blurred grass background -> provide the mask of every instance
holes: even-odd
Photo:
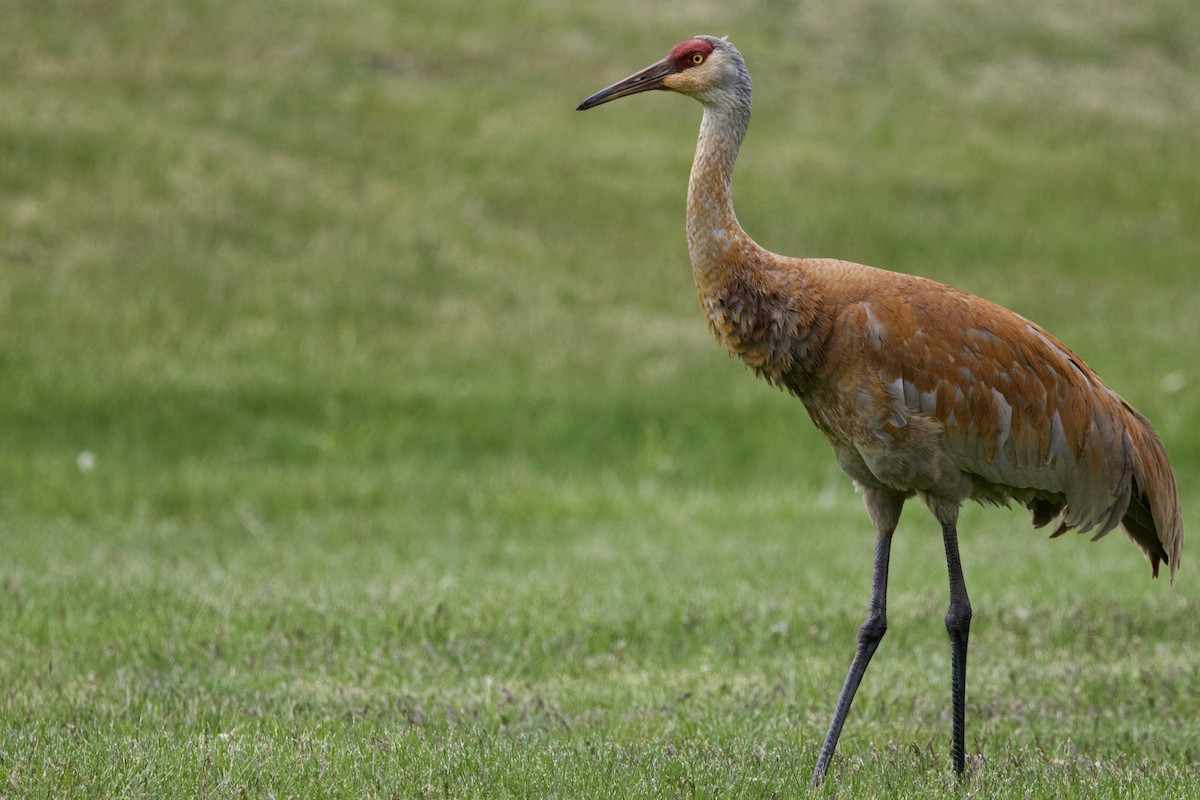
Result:
[[[1176,467],[1187,521],[1200,511],[1197,371],[1200,190],[1200,20],[1187,0],[1048,2],[624,2],[300,2],[11,0],[0,12],[0,543],[0,683],[0,796],[780,796],[802,791],[854,643],[869,588],[871,536],[865,513],[798,402],[757,383],[709,338],[693,292],[683,233],[683,201],[700,109],[684,97],[644,96],[580,115],[574,104],[697,32],[731,35],[754,74],[756,113],[734,183],[740,221],[761,244],[783,254],[839,257],[939,279],[1005,304],[1050,328],[1156,424]],[[1200,598],[1186,552],[1177,585],[1149,582],[1147,565],[1124,539],[1045,541],[1020,514],[968,508],[962,520],[964,562],[975,610],[967,744],[980,796],[1160,796],[1198,785],[1200,666],[1193,649]],[[903,520],[894,555],[890,630],[849,722],[828,792],[849,797],[950,795],[944,567],[934,522],[916,505]]]

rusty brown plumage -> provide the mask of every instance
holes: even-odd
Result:
[[[1119,524],[1145,553],[1156,576],[1161,561],[1175,574],[1183,539],[1175,482],[1165,452],[1147,420],[1104,384],[1084,362],[1042,328],[1007,309],[933,281],[842,262],[783,258],[764,251],[745,261],[734,276],[702,281],[700,295],[715,334],[761,376],[800,397],[852,476],[862,484],[877,483],[900,492],[929,494],[955,503],[970,499],[1000,504],[1016,501],[1030,509],[1036,527],[1054,524],[1054,536],[1073,529],[1102,536]]]
[[[1164,449],[1148,421],[1101,381],[1082,360],[1042,328],[1001,306],[930,280],[836,260],[786,258],[763,249],[748,236],[737,221],[730,196],[733,167],[751,115],[751,80],[739,52],[725,40],[698,36],[677,45],[666,58],[583,101],[580,110],[651,88],[672,90],[698,99],[705,108],[688,189],[687,237],[695,281],[702,308],[716,337],[761,377],[799,397],[835,452],[839,465],[859,486],[876,531],[876,554],[870,609],[859,635],[859,645],[813,774],[815,783],[823,778],[858,686],[886,628],[886,587],[891,538],[905,499],[919,496],[942,525],[950,583],[950,607],[945,620],[952,645],[953,755],[957,772],[963,772],[966,657],[971,609],[960,564],[956,526],[962,501],[1025,505],[1036,527],[1053,526],[1053,537],[1073,529],[1100,537],[1120,525],[1149,560],[1155,577],[1164,562],[1174,580],[1184,539],[1175,479]]]

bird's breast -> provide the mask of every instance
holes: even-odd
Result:
[[[711,329],[719,341],[758,375],[771,383],[800,393],[819,356],[819,345],[823,338],[821,329],[795,293],[742,277],[737,277],[710,286],[698,285],[700,300]]]

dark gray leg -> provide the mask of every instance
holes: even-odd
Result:
[[[866,504],[876,528],[876,544],[871,596],[868,614],[859,631],[857,649],[838,700],[837,706],[812,776],[812,784],[817,785],[823,780],[836,747],[844,724],[855,695],[869,663],[886,631],[886,598],[891,539],[903,504],[903,497],[868,491],[865,495]]]
[[[965,695],[968,640],[972,611],[964,581],[959,554],[955,523],[943,523],[943,535],[949,576],[950,602],[945,621],[952,648],[952,688],[953,722],[952,754],[956,773],[962,775],[965,767]]]

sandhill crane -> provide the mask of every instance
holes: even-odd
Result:
[[[1148,421],[1101,381],[1083,361],[1041,327],[1000,306],[933,281],[836,260],[789,258],[764,250],[748,236],[737,221],[731,201],[731,173],[751,115],[751,80],[740,52],[725,39],[700,35],[677,44],[664,59],[583,100],[579,111],[647,90],[671,90],[697,99],[704,109],[687,195],[687,242],[700,303],[717,338],[761,377],[799,397],[861,493],[876,534],[871,597],[854,656],[813,773],[813,783],[823,780],[858,686],[886,630],[886,589],[891,540],[905,499],[918,496],[941,525],[948,568],[950,603],[945,619],[952,650],[953,761],[957,774],[964,771],[964,714],[968,634],[972,613],[960,562],[956,525],[962,500],[1001,504],[1015,501],[1027,507],[1037,528],[1053,523],[1053,537],[1073,528],[1101,537],[1119,524],[1149,560],[1156,578],[1160,563],[1168,563],[1173,580],[1184,537],[1174,476],[1166,454]]]

